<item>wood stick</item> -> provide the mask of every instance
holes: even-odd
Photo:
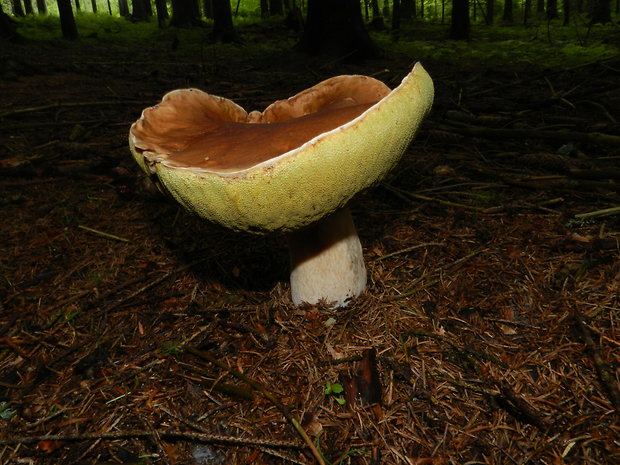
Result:
[[[184,349],[190,353],[219,367],[250,386],[257,391],[274,404],[292,425],[310,449],[314,457],[319,465],[325,465],[324,459],[297,419],[290,413],[289,409],[280,402],[272,393],[259,383],[240,372],[229,367],[218,359],[206,352],[188,346]]]

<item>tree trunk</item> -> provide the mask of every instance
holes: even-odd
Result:
[[[271,16],[278,15],[283,15],[284,13],[283,1],[281,0],[269,0],[269,13]]]
[[[602,24],[611,23],[611,0],[590,0],[590,24],[595,24],[600,23]]]
[[[512,0],[505,0],[502,21],[507,24],[512,24],[514,20],[513,17],[513,4]]]
[[[11,41],[18,41],[22,38],[17,32],[13,21],[7,14],[3,12],[1,1],[0,4],[0,39],[5,39]]]
[[[213,5],[212,0],[203,0],[203,4],[204,16],[209,19],[213,19]]]
[[[11,3],[13,16],[18,17],[23,17],[25,16],[24,9],[22,5],[21,0],[12,0]]]
[[[96,0],[91,0],[91,6],[93,13],[97,14],[96,13],[98,12],[98,8],[97,5]]]
[[[394,34],[394,38],[397,39],[399,38],[400,25],[401,13],[401,4],[400,0],[393,0],[392,17],[392,30]]]
[[[568,26],[570,23],[571,3],[571,0],[563,0],[563,26]]]
[[[370,0],[370,2],[372,13],[372,19],[369,24],[369,27],[374,30],[384,30],[385,26],[382,14],[378,4],[378,0]],[[394,29],[394,25],[393,26]]]
[[[547,0],[547,5],[546,18],[549,20],[553,19],[557,19],[558,17],[557,0]]]
[[[32,2],[32,0],[24,0],[24,8],[25,12],[27,15],[31,15],[34,14],[34,10]]]
[[[201,24],[199,8],[197,0],[172,0],[172,17],[170,21],[170,26],[181,27],[189,27]],[[212,1],[215,5],[216,0]]]
[[[351,60],[358,60],[379,56],[378,48],[371,39],[363,22],[359,0],[308,0],[306,28],[297,46],[299,50],[312,55],[324,55]]]
[[[230,0],[213,0],[213,8],[214,22],[213,29],[210,35],[210,37],[218,41],[225,42],[240,42],[240,40],[233,25]]]
[[[415,4],[415,0],[400,0],[400,18],[404,20],[408,24],[412,19],[416,17]]]
[[[537,0],[537,4],[536,2],[537,7],[536,11],[537,13],[542,15],[545,11],[545,0]]]
[[[61,26],[62,34],[62,38],[70,40],[74,40],[78,38],[78,33],[76,24],[71,3],[71,0],[57,0]]]
[[[129,8],[127,0],[120,0],[118,1],[119,5],[119,12],[120,16],[124,17],[128,17],[130,15],[129,10]]]
[[[132,12],[131,16],[134,21],[148,21],[149,17],[147,8],[147,4],[146,4],[148,0],[132,0]]]
[[[469,0],[452,0],[452,6],[451,25],[449,34],[449,38],[453,40],[469,40],[470,23],[469,18]]]
[[[492,25],[494,23],[495,5],[495,0],[487,0],[487,4],[486,15],[488,23],[488,25]]]
[[[525,27],[528,23],[529,19],[531,15],[532,0],[525,0],[524,4],[523,13],[523,24]]]
[[[45,0],[36,0],[37,8],[39,14],[42,15],[47,15],[48,13],[47,5]]]
[[[158,24],[159,29],[165,27],[165,22],[169,17],[166,2],[165,0],[155,0],[155,4]]]

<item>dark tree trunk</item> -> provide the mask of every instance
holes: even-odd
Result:
[[[369,27],[374,30],[384,30],[385,28],[383,17],[380,9],[378,4],[378,0],[370,0],[370,2],[372,13],[372,19],[370,22]]]
[[[283,1],[281,0],[269,0],[269,14],[273,16],[274,15],[283,15],[284,13]]]
[[[537,0],[537,4],[536,2],[537,7],[536,11],[537,13],[542,15],[545,11],[545,0]]]
[[[549,20],[558,18],[557,0],[547,0],[547,4],[546,17]]]
[[[260,0],[260,4],[261,18],[265,18],[269,17],[269,1],[267,0]]]
[[[159,29],[165,27],[165,22],[169,17],[166,2],[165,0],[155,0],[155,4],[158,24]]]
[[[611,0],[590,0],[590,24],[595,24],[599,23],[604,24],[611,22]]]
[[[63,38],[70,40],[74,40],[78,38],[77,26],[75,20],[71,3],[71,0],[57,0],[58,9],[59,11],[60,21],[62,33]]]
[[[303,35],[296,47],[302,51],[314,55],[325,55],[353,60],[375,57],[379,56],[379,50],[370,37],[364,25],[359,0],[308,0],[307,8],[307,21]]]
[[[132,0],[132,12],[131,16],[134,21],[148,21],[149,17],[147,6],[147,0]]]
[[[16,28],[14,22],[7,14],[3,12],[1,1],[0,4],[0,39],[3,39],[16,42],[16,41],[20,41],[22,37],[16,32]]]
[[[563,0],[563,26],[567,26],[570,24],[571,4],[571,0]]]
[[[97,5],[96,0],[91,0],[91,6],[93,13],[97,14],[96,13],[98,12],[98,8]]]
[[[76,11],[81,11],[81,7],[80,0],[74,0],[75,4]]]
[[[199,8],[197,0],[172,0],[172,17],[170,21],[170,26],[181,27],[189,27],[201,24]],[[213,2],[215,5],[215,0]]]
[[[212,0],[203,0],[203,2],[204,16],[209,19],[213,19],[213,5]]]
[[[401,7],[400,0],[393,0],[392,17],[392,30],[394,33],[394,38],[397,39],[399,38],[400,24],[401,14],[400,16],[401,11]]]
[[[487,0],[486,9],[486,16],[488,25],[492,25],[494,23],[495,5],[495,0]]]
[[[27,15],[31,15],[34,14],[34,10],[32,2],[32,0],[24,0],[24,8],[25,12]]]
[[[285,21],[288,28],[295,31],[299,31],[303,30],[304,25],[304,21],[302,12],[300,8],[296,4],[294,0],[288,0],[287,6],[288,12]]]
[[[453,40],[469,40],[470,25],[469,16],[469,0],[452,0],[452,6],[451,25],[449,33],[449,38]]]
[[[210,37],[218,41],[225,42],[240,42],[240,40],[233,25],[230,0],[213,0],[213,5],[214,25]]]
[[[48,9],[45,0],[36,0],[37,7],[38,13],[42,15],[47,15],[48,13]]]
[[[120,16],[124,17],[128,17],[130,15],[129,10],[129,8],[127,0],[119,0],[119,12]]]
[[[416,17],[415,4],[415,0],[400,0],[400,18],[406,22],[410,22],[414,18]]]
[[[532,0],[525,0],[524,4],[523,13],[523,26],[527,25],[530,17],[531,16]]]
[[[504,7],[502,19],[503,22],[508,24],[512,24],[514,20],[513,15],[513,4],[512,0],[505,0],[504,5]]]
[[[24,8],[23,8],[21,0],[12,0],[11,4],[12,6],[12,10],[13,16],[20,17],[24,17],[25,15]]]

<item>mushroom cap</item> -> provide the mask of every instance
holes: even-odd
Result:
[[[196,89],[175,90],[165,95],[161,103],[143,111],[141,118],[131,126],[129,140],[133,156],[144,171],[156,177],[162,187],[187,209],[202,217],[232,229],[258,233],[294,231],[310,224],[346,205],[354,195],[382,179],[400,159],[431,107],[434,93],[432,79],[418,62],[398,87],[391,91],[381,82],[366,76],[338,76],[322,82],[286,100],[275,102],[262,112],[249,113],[230,100],[210,95]]]

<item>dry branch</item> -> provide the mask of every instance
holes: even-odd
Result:
[[[152,438],[177,439],[195,442],[212,443],[231,444],[243,446],[265,446],[277,448],[286,448],[299,449],[300,445],[294,442],[269,439],[243,438],[234,436],[200,433],[187,432],[172,430],[154,430],[150,431],[140,430],[125,430],[121,431],[94,433],[23,436],[0,439],[0,445],[30,444],[45,441],[77,442],[81,441],[102,440],[113,440],[135,438]]]

